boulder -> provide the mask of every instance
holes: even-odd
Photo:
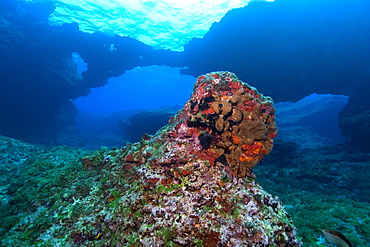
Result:
[[[106,151],[98,156],[85,157],[82,161],[87,170],[97,170],[99,175],[110,174],[102,187],[104,197],[99,195],[100,200],[89,195],[89,210],[81,210],[76,218],[63,220],[73,227],[70,240],[73,244],[88,245],[88,241],[95,241],[104,246],[130,245],[141,246],[300,246],[293,224],[278,198],[269,194],[257,183],[252,169],[266,155],[271,151],[274,138],[277,132],[274,120],[274,108],[271,99],[260,94],[252,87],[242,82],[231,72],[214,72],[199,77],[197,81],[190,99],[180,111],[162,128],[153,136],[145,135],[139,143],[130,144],[121,149]]]

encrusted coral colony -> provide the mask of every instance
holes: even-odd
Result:
[[[84,200],[89,204],[89,210],[81,209],[78,216],[68,221],[60,220],[58,228],[71,228],[67,241],[73,245],[126,246],[301,246],[300,241],[296,237],[295,228],[278,199],[265,192],[257,183],[251,169],[271,151],[277,130],[274,120],[274,109],[272,100],[258,93],[256,89],[241,81],[231,72],[214,72],[199,77],[195,85],[190,99],[179,113],[170,119],[168,125],[160,129],[154,136],[144,135],[139,143],[131,144],[121,149],[108,150],[98,156],[87,157],[82,161],[87,170],[99,170],[101,187],[92,190]]]

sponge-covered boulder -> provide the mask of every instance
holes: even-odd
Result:
[[[110,174],[104,189],[105,203],[94,199],[89,202],[93,212],[82,212],[79,219],[74,219],[76,228],[71,236],[75,244],[80,244],[98,237],[98,241],[103,245],[142,246],[299,246],[300,242],[296,238],[294,226],[277,198],[269,194],[258,185],[251,169],[270,151],[277,132],[274,120],[274,109],[271,99],[260,94],[253,88],[242,82],[231,72],[215,72],[199,77],[190,100],[185,104],[184,108],[153,136],[146,135],[139,143],[131,144],[122,149],[104,152],[99,159],[90,156],[82,161],[87,169],[102,169],[101,174]],[[98,218],[100,222],[91,221]],[[91,206],[91,201],[97,205]]]

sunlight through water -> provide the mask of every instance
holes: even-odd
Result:
[[[56,9],[50,16],[49,20],[52,25],[58,25],[75,22],[79,24],[80,30],[92,33],[98,31],[108,34],[117,34],[123,36],[128,36],[134,38],[158,49],[161,48],[181,51],[186,43],[194,37],[203,37],[214,22],[218,22],[230,9],[242,7],[248,4],[251,0],[210,0],[206,1],[188,0],[184,1],[170,0],[161,0],[157,1],[145,0],[132,0],[128,1],[120,0],[83,0],[79,1],[65,0],[59,0],[54,2],[56,3]]]

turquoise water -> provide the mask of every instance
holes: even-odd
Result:
[[[183,46],[194,37],[200,38],[204,36],[214,22],[218,22],[230,9],[244,7],[251,0],[233,0],[229,1],[221,0],[200,1],[190,0],[186,1],[166,0],[155,1],[141,0],[129,1],[109,0],[87,1],[73,1],[61,0],[56,2],[56,8],[49,18],[50,23],[53,25],[75,22],[79,24],[80,30],[93,33],[99,31],[111,35],[115,34],[134,38],[157,49],[183,50]]]

